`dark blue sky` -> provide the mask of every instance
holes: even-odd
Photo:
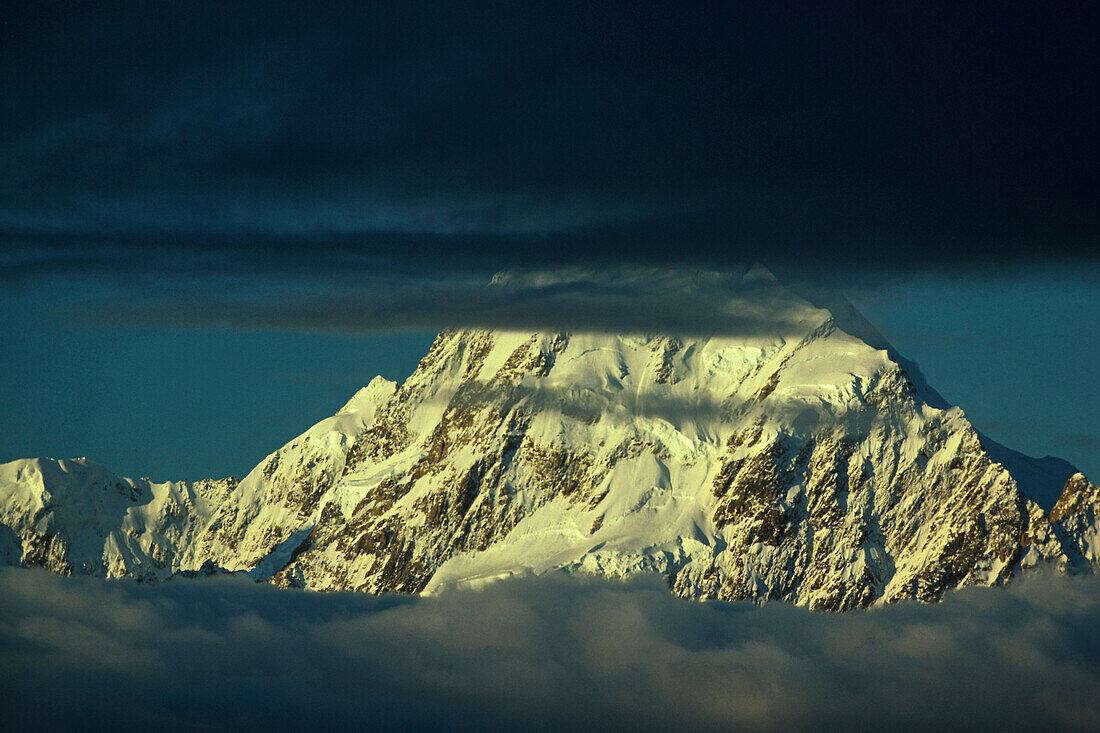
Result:
[[[0,457],[84,454],[124,472],[174,477],[242,472],[312,421],[330,413],[373,374],[407,375],[436,327],[507,313],[509,325],[536,325],[546,313],[526,302],[469,304],[472,288],[500,268],[667,265],[724,269],[758,260],[796,281],[848,292],[905,354],[924,364],[931,382],[1003,443],[1096,467],[1095,336],[1100,200],[1095,3],[967,3],[963,4],[783,3],[765,9],[729,3],[525,3],[275,4],[156,2],[135,3],[5,2],[0,14],[0,311],[4,336]],[[624,327],[645,323],[650,314],[575,310],[579,326]]]
[[[268,454],[317,421],[335,412],[377,373],[397,380],[409,375],[435,334],[411,333],[359,336],[209,329],[92,326],[78,322],[84,301],[97,294],[95,285],[72,279],[6,293],[0,299],[0,374],[0,462],[28,456],[86,457],[125,475],[167,480],[243,475]]]

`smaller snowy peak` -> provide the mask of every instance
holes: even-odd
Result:
[[[1100,499],[1100,487],[1091,485],[1087,478],[1081,473],[1077,472],[1066,481],[1061,495],[1050,511],[1050,520],[1056,522],[1068,516],[1082,512],[1091,504],[1096,504]]]
[[[123,478],[86,459],[59,460],[39,457],[0,465],[0,521],[5,537],[0,543],[15,551],[17,564],[44,567],[54,572],[90,574],[111,577],[131,576],[146,579],[166,577],[180,568],[181,559],[210,512],[237,485],[235,480],[154,483],[146,479]]]
[[[9,488],[4,497],[10,502],[18,497],[39,502],[42,506],[70,506],[76,504],[102,504],[105,499],[93,495],[89,489],[110,486],[115,487],[121,499],[132,499],[140,496],[147,491],[150,484],[147,480],[125,479],[117,476],[104,467],[83,458],[71,459],[33,458],[17,460],[0,465],[0,484]]]
[[[358,390],[352,398],[339,410],[337,414],[354,413],[362,414],[368,417],[373,416],[373,411],[381,404],[392,397],[398,386],[396,382],[388,380],[379,375],[375,377],[368,385]]]
[[[1055,556],[1060,569],[1067,572],[1088,573],[1096,570],[1100,563],[1100,486],[1092,485],[1084,475],[1078,472],[1068,479],[1059,498],[1049,512],[1050,536],[1039,538],[1047,541],[1046,554]]]

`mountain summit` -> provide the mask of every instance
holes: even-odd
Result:
[[[121,478],[85,460],[24,459],[0,467],[0,561],[43,566],[58,572],[152,579],[219,566],[284,586],[419,593],[522,573],[560,569],[619,577],[639,572],[661,572],[676,595],[700,599],[778,599],[823,610],[844,610],[910,598],[933,601],[951,587],[1000,584],[1021,570],[1049,561],[1070,572],[1090,572],[1098,565],[1098,489],[1059,461],[1032,462],[978,435],[960,409],[948,406],[849,306],[817,307],[784,289],[766,272],[755,268],[739,275],[640,275],[654,295],[654,323],[682,327],[677,334],[596,332],[562,328],[449,330],[440,333],[414,373],[401,385],[377,377],[338,411],[266,458],[245,479],[162,484]],[[614,293],[610,279],[558,272],[523,280],[499,276],[490,287]],[[683,305],[688,294],[707,305],[706,319]],[[1064,488],[1053,507],[1048,497],[1054,484]]]

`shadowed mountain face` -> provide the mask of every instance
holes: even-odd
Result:
[[[378,377],[339,411],[264,460],[243,480],[156,484],[117,477],[87,461],[27,460],[0,466],[0,558],[62,572],[155,579],[219,566],[284,586],[428,593],[515,574],[559,569],[620,577],[642,572],[662,573],[674,593],[687,598],[778,599],[818,609],[844,610],[908,598],[935,600],[954,586],[1000,584],[1021,570],[1050,561],[1067,571],[1091,571],[1097,563],[1097,490],[1063,461],[1033,461],[985,439],[848,306],[817,307],[785,290],[766,272],[754,270],[737,277],[665,274],[652,291],[677,293],[692,285],[755,294],[751,302],[732,294],[723,310],[734,323],[771,316],[775,331],[730,336],[719,320],[710,334],[621,334],[478,329],[441,332],[413,374],[400,386]],[[586,279],[601,285],[599,275],[541,275],[542,285]],[[489,287],[509,288],[506,277]]]

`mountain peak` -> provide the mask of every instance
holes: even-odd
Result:
[[[577,292],[615,308],[619,299],[651,298],[651,323],[633,314],[625,330],[551,327],[443,331],[402,385],[377,377],[342,408],[266,458],[242,481],[155,484],[108,477],[90,463],[71,464],[70,475],[48,474],[49,491],[75,490],[89,505],[77,513],[28,499],[26,475],[11,463],[0,468],[0,519],[24,550],[20,562],[66,571],[154,578],[213,565],[286,586],[373,591],[431,592],[517,573],[556,570],[623,576],[639,572],[661,572],[675,593],[692,598],[783,600],[820,609],[841,610],[910,598],[932,601],[954,586],[998,584],[1042,561],[1073,571],[1095,567],[1096,495],[1077,484],[1049,515],[1020,488],[1028,480],[1012,455],[976,433],[960,409],[949,407],[849,305],[822,308],[782,287],[765,269],[749,268],[739,272],[570,272],[499,274],[491,286],[551,299],[566,311]],[[111,494],[110,486],[133,489],[132,497]]]

